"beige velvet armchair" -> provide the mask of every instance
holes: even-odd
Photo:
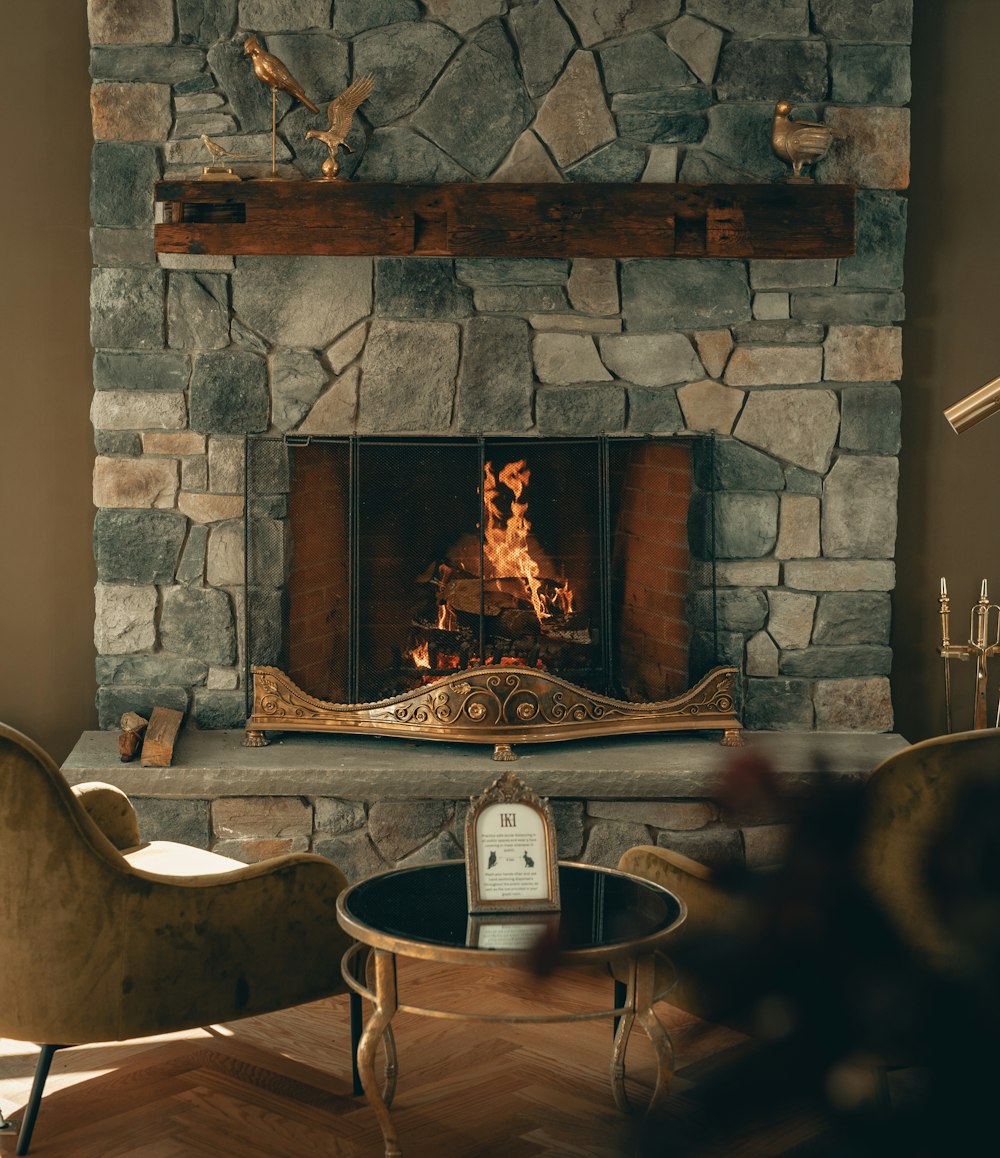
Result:
[[[17,1154],[26,1154],[53,1051],[66,1046],[160,1034],[255,1015],[345,992],[339,962],[350,941],[337,924],[335,905],[346,878],[330,861],[312,854],[287,855],[251,865],[183,845],[140,841],[134,810],[124,793],[107,785],[83,785],[72,791],[48,755],[21,733],[0,724],[0,1036],[43,1044],[35,1079],[18,1138]],[[360,1025],[360,1009],[352,1002],[352,1026]]]

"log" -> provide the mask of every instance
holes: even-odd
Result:
[[[144,739],[140,761],[141,767],[169,767],[172,762],[174,749],[181,724],[183,720],[183,713],[169,708],[155,707],[151,715]]]
[[[130,762],[138,752],[143,736],[148,724],[148,720],[134,712],[125,712],[121,718],[120,723],[120,734],[118,740],[120,762]]]

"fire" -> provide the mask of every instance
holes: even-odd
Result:
[[[412,649],[409,654],[413,661],[415,667],[420,668],[431,668],[429,644],[425,641]]]

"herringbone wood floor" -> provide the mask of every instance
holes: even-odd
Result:
[[[298,1009],[161,1039],[70,1049],[57,1053],[30,1151],[39,1158],[197,1158],[202,1156],[376,1158],[382,1154],[382,1137],[365,1099],[351,1097],[347,996]],[[611,1037],[610,1020],[545,1026],[444,1021],[399,1014],[395,1021],[401,1072],[392,1114],[406,1158],[615,1158],[635,1152],[636,1121],[614,1108],[608,1078]],[[411,1004],[466,1003],[481,1011],[536,1011],[538,1001],[568,1012],[610,1005],[611,984],[606,975],[573,970],[543,981],[509,970],[474,970],[400,961],[400,999]],[[682,1095],[706,1060],[739,1046],[739,1035],[716,1027],[707,1032],[692,1018],[663,1004],[657,1009],[672,1034],[678,1054],[674,1090]],[[36,1055],[34,1047],[4,1041],[0,1077],[0,1107],[16,1119],[26,1099]],[[639,1099],[651,1086],[654,1056],[642,1030],[634,1031],[629,1053],[630,1087]],[[14,1136],[0,1134],[0,1156],[14,1154]]]

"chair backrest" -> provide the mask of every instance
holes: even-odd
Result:
[[[863,871],[875,896],[908,942],[941,966],[955,967],[970,947],[962,945],[930,882],[935,869],[934,860],[942,840],[963,839],[963,834],[955,832],[964,793],[985,788],[994,804],[1000,803],[1000,730],[986,729],[938,737],[909,746],[884,760],[873,772],[867,786],[866,828],[863,849]]]
[[[22,1040],[71,1043],[81,1019],[92,1025],[95,1009],[108,1011],[107,1037],[114,1037],[113,1014],[120,1006],[125,889],[128,866],[79,804],[55,764],[41,748],[13,729],[0,724],[0,1035]]]

